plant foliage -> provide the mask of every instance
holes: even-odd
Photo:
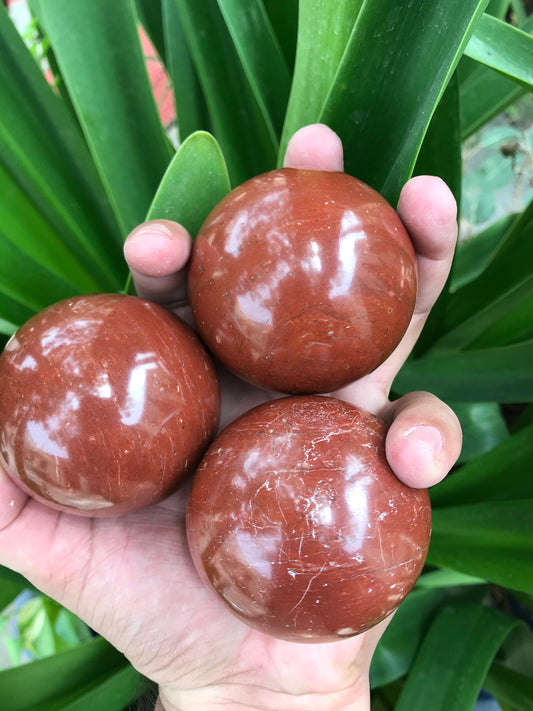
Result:
[[[455,407],[464,425],[465,445],[457,471],[433,491],[434,530],[427,568],[411,596],[403,603],[377,649],[372,669],[373,709],[469,711],[483,685],[501,700],[503,708],[522,711],[533,708],[533,668],[520,662],[533,651],[532,635],[517,617],[531,620],[533,605],[533,222],[532,191],[525,185],[528,202],[501,216],[486,196],[501,188],[496,179],[531,166],[532,132],[516,125],[489,129],[482,142],[506,145],[508,151],[463,177],[461,159],[473,136],[506,107],[510,112],[533,87],[533,21],[518,0],[400,0],[391,4],[370,0],[136,0],[76,0],[29,0],[53,82],[44,77],[42,61],[14,28],[4,7],[0,8],[0,333],[6,338],[31,315],[58,299],[93,291],[121,291],[128,287],[121,245],[128,231],[147,217],[180,220],[194,234],[209,211],[233,185],[280,164],[289,136],[303,125],[321,120],[337,130],[345,146],[346,170],[369,183],[394,203],[404,182],[412,175],[430,171],[446,180],[463,206],[462,218],[482,226],[471,239],[460,242],[453,272],[416,348],[393,386],[397,395],[414,388],[431,390]],[[142,681],[123,658],[102,639],[78,639],[74,649],[52,648],[48,658],[0,672],[0,698],[17,699],[11,710],[122,709],[142,690]],[[139,25],[144,26],[172,80],[179,150],[174,149],[157,111],[139,39]],[[0,607],[5,607],[28,584],[0,569]],[[39,610],[50,623],[50,610],[43,602]],[[481,183],[484,196],[472,197]]]

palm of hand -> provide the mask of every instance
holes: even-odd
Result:
[[[34,584],[72,610],[127,655],[136,668],[159,684],[166,708],[215,708],[218,702],[235,702],[238,708],[291,709],[363,709],[367,707],[368,669],[372,653],[386,622],[357,637],[326,645],[301,645],[270,638],[246,627],[199,580],[188,553],[184,522],[187,493],[186,487],[159,504],[118,519],[89,519],[60,514],[28,498],[0,470],[0,559],[27,576]],[[337,395],[381,415],[392,422],[387,440],[389,462],[399,477],[417,486],[427,486],[443,477],[460,453],[460,434],[456,419],[443,405],[426,394],[414,394],[390,406],[387,393],[395,374],[410,350],[449,271],[455,235],[454,203],[442,185],[421,178],[404,200],[404,214],[418,253],[419,287],[417,311],[404,340],[393,355],[373,373]],[[273,394],[250,386],[227,373],[222,373],[223,426],[248,409],[271,398]],[[409,439],[410,432],[421,423],[440,433],[443,446],[434,462]],[[414,461],[418,465],[410,472],[405,461]],[[315,140],[309,131],[303,140]]]

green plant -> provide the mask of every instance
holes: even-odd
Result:
[[[463,142],[533,87],[531,21],[519,0],[434,0],[381,3],[376,0],[208,0],[114,1],[33,0],[30,4],[43,36],[56,91],[49,85],[2,8],[0,16],[0,329],[5,338],[32,314],[59,299],[84,292],[128,289],[121,244],[128,231],[148,216],[179,220],[194,234],[210,209],[233,185],[278,165],[290,134],[303,124],[322,120],[338,132],[345,145],[346,170],[369,183],[394,203],[405,180],[412,174],[433,173],[448,181],[459,202],[463,191],[461,159]],[[430,390],[454,406],[464,425],[465,443],[459,468],[433,491],[434,523],[428,566],[413,594],[404,602],[379,647],[372,667],[373,709],[470,710],[481,687],[491,689],[506,711],[533,708],[532,671],[523,662],[533,653],[533,635],[518,618],[533,611],[533,315],[533,203],[521,211],[501,217],[459,247],[453,273],[413,354],[394,384],[397,396],[413,388]],[[123,658],[99,638],[30,665],[0,673],[0,697],[17,699],[17,709],[122,708],[140,691],[138,678]],[[158,118],[138,39],[137,20],[144,24],[173,80],[181,145],[176,153]],[[0,580],[0,602],[7,604],[26,583],[4,571]],[[508,15],[520,28],[503,21]]]

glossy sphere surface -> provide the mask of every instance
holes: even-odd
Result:
[[[182,321],[159,306],[136,297],[100,293],[59,302],[29,320],[9,341],[0,359],[0,461],[15,480],[30,494],[55,508],[84,515],[113,515],[129,512],[158,501],[171,493],[187,473],[195,467],[216,431],[220,407],[218,384],[212,363],[198,338]]]
[[[305,396],[279,399],[253,409],[226,428],[209,447],[195,475],[186,517],[190,552],[200,574],[243,621],[265,633],[288,640],[316,642],[331,641],[353,636],[375,625],[395,609],[412,588],[422,568],[428,548],[431,524],[431,512],[428,491],[411,489],[395,478],[386,461],[384,452],[385,424],[369,413],[334,398]]]
[[[403,336],[412,315],[416,293],[416,272],[414,251],[408,235],[396,212],[378,193],[360,181],[343,173],[280,168],[247,181],[224,198],[207,218],[195,242],[189,273],[189,296],[198,331],[213,354],[230,369],[255,384],[287,393],[327,393],[371,372],[388,357]]]

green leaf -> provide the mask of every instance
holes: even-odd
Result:
[[[532,515],[533,499],[509,501],[494,501],[444,508],[438,508],[433,511],[433,525],[431,542],[427,560],[431,564],[452,569],[485,579],[500,586],[527,592],[533,592],[533,570],[531,564],[533,557],[533,519]]]
[[[35,312],[34,308],[28,307],[22,304],[18,301],[7,296],[0,291],[0,329],[2,333],[9,336],[16,331],[19,326],[33,316]]]
[[[493,609],[477,605],[458,603],[444,608],[433,622],[413,666],[395,709],[399,711],[472,711],[489,667],[503,641],[516,624],[514,620]]]
[[[473,329],[467,344],[469,349],[491,348],[510,344],[533,337],[533,275],[526,282],[520,285],[512,292],[492,305],[492,314],[483,311],[478,321],[477,328]]]
[[[460,91],[461,132],[463,140],[479,129],[525,93],[525,89],[513,80],[467,57],[463,56],[459,65]],[[520,24],[520,29],[529,34],[533,29],[533,15]]]
[[[519,711],[533,711],[533,678],[520,673],[495,662],[491,667],[484,683],[483,688],[493,695],[500,703],[504,703]]]
[[[179,222],[195,237],[202,223],[210,211],[230,190],[229,179],[224,158],[216,140],[207,132],[196,132],[186,139],[175,156],[163,178],[148,212],[147,219],[167,219]]]
[[[236,185],[253,176],[273,168],[275,164],[277,147],[275,137],[263,114],[241,65],[234,45],[216,2],[200,3],[195,0],[175,0],[181,19],[188,46],[197,71],[210,114],[215,135],[225,155],[232,183]]]
[[[169,72],[173,86],[179,136],[180,140],[184,141],[189,135],[198,130],[208,130],[210,126],[210,120],[205,100],[186,40],[181,20],[175,0],[162,0],[166,53]]]
[[[512,423],[510,429],[513,434],[533,423],[533,405],[529,405],[523,409],[523,411],[516,418]]]
[[[471,460],[485,452],[489,451],[508,438],[508,431],[498,403],[449,403],[460,420],[463,437],[463,443],[459,463]]]
[[[389,684],[372,690],[371,699],[371,707],[372,711],[394,711],[394,708],[403,687],[403,681],[396,681]]]
[[[47,268],[42,266],[16,247],[6,235],[0,231],[0,295],[3,295],[25,307],[26,311],[30,316],[52,303],[82,292]],[[16,321],[11,318],[14,314],[4,310],[3,305],[0,299],[0,315],[5,319],[20,326],[23,321]],[[27,278],[31,273],[31,279]]]
[[[56,262],[55,272],[70,269],[72,278],[86,286],[88,278],[109,289],[117,288],[120,282],[117,278],[118,265],[123,263],[119,248],[120,240],[116,224],[105,198],[97,173],[77,126],[59,99],[54,95],[9,19],[4,7],[0,7],[0,106],[0,165],[1,173],[0,212],[16,228],[16,222],[28,217],[28,229],[11,233],[10,237],[39,251],[41,257],[47,250]],[[35,234],[42,237],[42,245],[29,233],[38,225],[43,227]],[[6,231],[7,227],[2,216],[2,226]]]
[[[462,172],[461,143],[459,109],[459,90],[457,78],[454,73],[433,115],[419,153],[413,173],[417,175],[435,175],[444,180],[454,195],[460,211]]]
[[[482,65],[478,65],[478,70],[470,75],[466,81],[460,83],[460,101],[461,135],[463,140],[469,137],[502,112],[510,105],[524,95],[525,91],[522,87],[512,80]]]
[[[484,14],[480,19],[470,40],[465,50],[465,54],[475,60],[486,65],[520,84],[530,92],[533,88],[533,38],[523,31],[503,21],[489,15]]]
[[[506,16],[509,5],[509,0],[490,0],[486,10],[487,14],[488,14],[503,20]]]
[[[298,0],[264,0],[265,7],[285,57],[287,65],[293,73],[295,61],[298,26],[298,14],[299,4]]]
[[[379,642],[372,659],[370,670],[370,680],[371,688],[382,686],[402,677],[409,670],[430,622],[446,597],[446,593],[441,590],[413,590],[399,607]]]
[[[24,651],[20,639],[12,639],[9,633],[2,634],[4,628],[8,623],[9,618],[0,615],[0,641],[5,649],[9,658],[9,664],[5,666],[14,666],[21,663],[21,657]]]
[[[369,183],[395,205],[401,188],[412,172],[421,144],[434,111],[488,0],[450,0],[446,4],[436,0],[429,0],[423,4],[409,1],[391,6],[372,2],[363,3],[320,118],[338,133],[344,143],[346,171]],[[435,41],[435,27],[439,27],[440,41]],[[318,56],[322,47],[315,48]]]
[[[0,577],[0,613],[10,604],[14,601],[17,596],[27,588],[22,582],[17,581],[6,578]]]
[[[290,90],[290,78],[288,68],[262,0],[217,0],[219,6],[232,39],[244,71],[267,126],[271,126],[278,141],[281,134]]]
[[[333,3],[329,0],[300,0],[299,7],[297,46],[293,80],[278,158],[278,165],[282,164],[288,142],[293,133],[304,125],[319,121],[327,97],[346,48],[346,46],[364,0],[338,0]]]
[[[68,610],[60,606],[55,619],[54,630],[57,639],[61,640],[62,644],[57,649],[73,647],[92,638],[92,634],[90,629],[87,624],[74,614]]]
[[[168,67],[164,35],[163,12],[161,1],[154,2],[153,0],[135,0],[136,8],[138,16],[144,28],[159,56],[162,62]]]
[[[524,0],[510,0],[510,8],[514,17],[519,26],[522,26],[526,18],[526,11],[524,7]]]
[[[533,401],[533,340],[526,341],[506,346],[461,352],[441,353],[407,361],[394,382],[393,388],[396,393],[403,394],[414,389],[428,390],[446,401],[469,402],[491,402],[512,403]]]
[[[415,590],[441,589],[445,587],[472,586],[486,585],[485,580],[452,570],[444,569],[439,569],[422,575],[417,581]]]
[[[65,695],[75,693],[82,687],[128,666],[126,659],[102,638],[95,638],[79,646],[37,661],[0,672],[0,698],[10,700],[9,711],[36,711],[39,705]]]
[[[28,580],[18,573],[4,566],[0,565],[0,586],[4,584],[4,582],[9,583],[13,583],[22,589],[37,590]]]
[[[502,240],[516,219],[516,215],[506,215],[478,234],[465,240],[460,240],[457,247],[453,265],[450,287],[452,293],[479,277],[489,264]]]
[[[133,0],[115,0],[111,4],[83,0],[73,3],[68,0],[41,0],[44,27],[50,39],[63,77],[66,83],[89,146],[124,236],[143,219],[172,153],[162,128],[148,78],[137,30]]]
[[[146,682],[132,666],[127,666],[110,675],[105,675],[67,695],[55,698],[51,701],[32,707],[31,711],[95,711],[122,711],[143,693],[147,686]]]
[[[92,635],[88,626],[54,600],[41,594],[29,600],[20,608],[17,618],[19,633],[24,648],[37,658],[43,658],[91,639]]]
[[[461,324],[474,316],[474,321],[478,313],[483,311],[490,316],[490,305],[519,288],[533,273],[533,243],[530,237],[533,226],[533,201],[521,213],[515,216],[502,236],[496,248],[491,249],[488,263],[478,278],[467,283],[453,293],[444,292],[439,300],[435,315],[431,314],[422,335],[422,340],[426,348],[436,350],[448,341],[448,347],[454,347],[453,342],[456,336],[453,332]],[[425,337],[426,328],[431,338]],[[468,338],[468,330],[462,333]]]
[[[14,333],[15,333],[17,329],[17,325],[14,324],[0,317],[0,334],[10,337]],[[3,349],[4,345],[2,340],[0,340],[0,348]],[[0,300],[0,312],[1,310],[1,298]]]
[[[39,596],[30,600],[21,607],[18,616],[18,626],[23,648],[28,650],[35,658],[42,658],[50,656],[57,651],[53,628],[53,618],[56,613],[56,607],[52,602],[43,596]]]
[[[473,504],[482,501],[490,501],[525,498],[533,499],[533,477],[523,475],[530,470],[533,459],[533,423],[503,441],[492,450],[472,460],[454,472],[439,484],[431,489],[432,507],[443,507],[461,504]]]

